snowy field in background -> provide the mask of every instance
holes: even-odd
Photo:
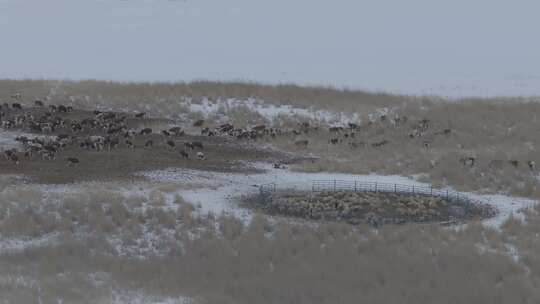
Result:
[[[203,79],[216,80],[245,80],[269,83],[289,83],[324,85],[410,94],[433,94],[452,97],[469,96],[523,96],[540,95],[540,41],[538,37],[540,1],[521,2],[481,0],[473,1],[461,0],[441,2],[418,0],[405,1],[377,0],[349,1],[278,0],[272,1],[231,0],[225,1],[201,0],[0,0],[0,35],[3,39],[0,77],[11,78],[104,79],[124,81],[170,81]]]
[[[219,102],[212,102],[205,98],[201,102],[195,103],[188,101],[180,103],[193,113],[198,113],[205,117],[214,116],[221,120],[222,124],[230,121],[230,114],[236,111],[246,110],[253,113],[256,113],[265,119],[271,122],[279,122],[279,120],[295,120],[299,123],[305,121],[314,121],[330,125],[347,126],[348,123],[352,123],[361,124],[360,113],[342,112],[338,112],[309,108],[300,108],[289,105],[277,105],[266,103],[262,100],[253,99],[241,100],[229,98],[225,100],[219,100]],[[380,114],[387,114],[389,109],[385,108],[380,110],[381,113],[374,113],[371,115]]]

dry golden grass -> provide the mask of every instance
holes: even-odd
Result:
[[[537,135],[540,128],[540,104],[528,102],[463,101],[457,102],[430,103],[422,108],[417,105],[411,105],[395,111],[400,117],[407,116],[408,122],[397,127],[388,122],[376,122],[369,126],[365,125],[357,132],[354,139],[346,138],[342,135],[330,134],[327,129],[315,131],[296,137],[286,137],[268,141],[281,149],[314,155],[320,158],[317,162],[307,162],[293,168],[303,171],[322,171],[345,172],[364,174],[372,172],[387,174],[411,175],[426,173],[430,182],[437,184],[447,184],[463,190],[483,190],[493,192],[508,192],[519,195],[536,197],[540,194],[540,190],[537,186],[537,170],[531,171],[526,162],[531,160],[540,163],[540,157],[537,151],[540,147],[540,139]],[[432,122],[426,135],[412,139],[408,136],[422,119],[428,119]],[[518,160],[520,163],[517,169],[507,163],[501,168],[490,168],[489,163],[493,160]],[[477,159],[474,168],[468,168],[461,165],[459,158],[473,156]],[[299,149],[293,144],[298,138],[310,140],[307,150]],[[387,145],[376,148],[370,145],[383,140],[389,141]],[[330,144],[330,138],[340,138],[344,141],[337,145]],[[366,147],[351,148],[350,143],[364,143]],[[445,129],[451,129],[451,134],[447,135],[437,134]],[[424,141],[429,142],[429,148],[424,147]]]
[[[305,107],[313,106],[341,111],[359,110],[366,106],[379,106],[398,105],[412,98],[381,93],[373,93],[327,87],[303,87],[291,84],[279,85],[265,85],[256,83],[199,81],[186,83],[124,83],[90,80],[77,82],[71,81],[43,80],[11,80],[5,79],[0,81],[0,96],[8,97],[12,94],[20,92],[25,100],[31,101],[49,96],[53,102],[64,103],[93,107],[97,105],[113,107],[129,107],[134,111],[142,103],[151,107],[167,107],[167,103],[173,102],[185,97],[192,98],[196,101],[206,98],[213,100],[228,98],[244,99],[253,97],[277,104],[289,104]]]
[[[173,297],[188,296],[197,299],[197,303],[489,303],[537,303],[540,299],[540,260],[536,257],[540,246],[537,236],[540,231],[540,207],[529,209],[524,223],[513,217],[497,232],[474,222],[460,230],[447,229],[436,226],[385,226],[376,233],[367,227],[341,224],[300,225],[280,221],[271,223],[258,214],[247,227],[242,221],[227,216],[207,217],[193,217],[194,208],[178,197],[165,208],[159,190],[154,189],[150,196],[124,195],[114,191],[115,185],[100,186],[93,183],[91,190],[51,197],[43,201],[41,190],[33,187],[8,186],[0,195],[2,210],[0,229],[3,238],[33,239],[56,234],[54,242],[14,251],[0,250],[0,298],[7,303],[36,302],[40,299],[44,303],[110,303],[116,291],[137,290],[149,296]],[[514,261],[512,247],[519,255]]]
[[[115,185],[97,186],[71,194],[50,194],[44,201],[41,190],[4,179],[0,183],[0,242],[8,239],[33,240],[53,235],[55,242],[22,250],[0,251],[0,300],[7,303],[110,303],[113,290],[139,290],[151,295],[190,296],[202,303],[522,303],[540,303],[540,221],[539,208],[528,210],[524,223],[513,217],[497,232],[473,223],[458,231],[434,226],[387,226],[375,233],[367,228],[335,224],[322,224],[315,227],[281,222],[271,224],[258,215],[247,227],[237,219],[224,216],[194,217],[195,209],[179,197],[169,206],[164,197],[176,190],[173,185],[154,186],[149,198],[138,195],[123,195],[115,191]],[[183,97],[201,98],[256,97],[271,102],[362,113],[363,118],[376,107],[389,107],[401,115],[407,115],[411,124],[420,119],[431,119],[433,130],[453,129],[450,137],[434,137],[430,150],[422,148],[422,139],[411,140],[406,137],[412,126],[397,129],[378,123],[362,131],[358,139],[369,143],[385,139],[391,143],[381,148],[351,149],[345,146],[333,146],[328,143],[330,135],[325,131],[303,135],[310,143],[307,152],[294,147],[294,138],[283,138],[269,142],[284,149],[320,155],[321,161],[304,164],[301,170],[325,170],[362,173],[372,172],[404,174],[428,173],[430,180],[473,190],[509,191],[535,197],[539,191],[535,177],[526,169],[505,168],[499,171],[489,169],[487,163],[493,159],[539,160],[537,156],[540,105],[519,100],[467,100],[456,102],[321,88],[303,88],[295,86],[267,86],[256,84],[199,82],[186,84],[121,84],[96,81],[62,82],[43,80],[12,81],[3,79],[0,83],[0,99],[21,91],[26,101],[49,96],[52,103],[67,103],[92,109],[98,106],[148,112],[157,115],[187,111],[176,102]],[[478,166],[472,169],[462,168],[458,162],[459,157],[472,154],[478,158]],[[250,113],[237,113],[239,123],[251,119]],[[437,166],[430,167],[430,160],[437,160]]]

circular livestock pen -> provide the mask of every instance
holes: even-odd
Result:
[[[430,186],[406,185],[405,184],[339,180],[315,180],[308,184],[296,185],[279,185],[275,183],[260,185],[258,194],[248,200],[248,206],[258,209],[270,214],[304,218],[316,220],[341,221],[357,224],[366,223],[376,226],[384,224],[427,223],[437,223],[448,224],[461,222],[467,220],[487,218],[496,215],[497,211],[490,205],[482,201],[473,199],[458,192],[446,189],[438,189]]]

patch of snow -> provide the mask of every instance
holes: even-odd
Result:
[[[0,150],[5,150],[15,148],[20,148],[21,146],[20,142],[15,141],[15,138],[19,136],[25,136],[24,133],[18,132],[6,131],[2,130],[0,133]]]
[[[281,117],[294,117],[310,121],[315,121],[335,125],[345,125],[348,123],[360,123],[361,119],[359,113],[335,112],[325,110],[310,108],[301,108],[288,105],[276,105],[264,102],[264,101],[252,98],[245,100],[231,98],[219,101],[213,102],[207,99],[203,99],[200,103],[194,103],[188,99],[181,104],[186,107],[192,112],[199,113],[204,117],[215,116],[222,118],[224,122],[229,121],[228,116],[233,110],[246,109],[251,112],[259,114],[268,121],[272,122],[277,120]]]
[[[42,247],[54,244],[58,241],[59,233],[53,233],[34,238],[29,237],[17,238],[8,238],[0,237],[0,254],[13,253],[20,252],[24,250],[33,248]]]
[[[482,195],[471,193],[467,193],[468,196],[474,199],[478,199],[486,201],[490,205],[494,207],[499,211],[498,215],[492,218],[484,220],[484,223],[488,226],[496,228],[500,227],[510,216],[514,216],[521,217],[521,210],[532,207],[539,202],[536,200],[525,198],[508,196],[504,195]]]
[[[194,300],[188,297],[166,297],[150,296],[143,293],[139,291],[114,291],[113,294],[111,303],[116,304],[179,304],[190,304],[194,303]]]
[[[24,132],[20,131],[9,131],[1,129],[0,130],[0,150],[5,150],[15,148],[21,148],[22,144],[16,141],[15,142],[15,138],[22,136],[29,138],[39,137],[42,138],[52,138],[51,136],[43,135],[38,135]]]

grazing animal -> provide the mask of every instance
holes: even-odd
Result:
[[[19,103],[13,103],[12,106],[13,109],[22,110],[22,105]]]
[[[366,144],[363,142],[350,142],[349,145],[352,149],[361,148],[365,148]]]
[[[140,113],[135,114],[135,118],[145,118],[143,117],[147,114],[146,113],[142,112]]]
[[[189,158],[189,154],[184,150],[183,150],[179,152],[181,153],[179,154],[183,157],[182,158],[188,159]]]
[[[431,144],[429,141],[424,141],[423,144],[423,146],[426,150],[430,148]]]
[[[18,100],[22,100],[22,94],[20,93],[15,93],[14,95],[13,93],[10,97],[13,99]]]
[[[126,146],[132,149],[134,149],[135,146],[133,142],[127,139],[125,141]]]
[[[536,169],[536,162],[532,160],[531,161],[527,161],[527,164],[529,168],[531,171],[535,171]]]
[[[125,132],[124,137],[127,138],[134,138],[136,133],[134,130],[129,130]]]
[[[150,128],[145,128],[140,131],[140,135],[147,135],[152,133],[152,129]]]
[[[266,127],[265,125],[259,125],[255,126],[251,129],[258,132],[263,131],[267,128]]]
[[[460,162],[461,162],[463,166],[470,167],[474,167],[476,162],[476,158],[474,157],[462,157],[464,158],[460,158]]]
[[[510,160],[509,163],[511,165],[515,168],[517,168],[519,165],[519,161],[517,160]]]
[[[116,148],[117,148],[120,143],[120,142],[119,138],[115,137],[114,138],[108,137],[107,137],[105,141],[108,147],[108,151],[111,151],[111,149]]]
[[[68,112],[67,107],[63,105],[59,105],[57,108],[58,112],[61,113],[66,113]]]
[[[70,166],[78,165],[80,162],[78,158],[70,157],[68,157],[67,160],[67,166],[72,167]]]
[[[273,164],[273,168],[276,169],[286,169],[286,166],[280,162],[277,162]]]
[[[381,147],[389,143],[389,141],[385,140],[381,140],[383,141],[372,143],[371,145],[376,148]]]
[[[176,145],[174,141],[170,140],[169,140],[165,143],[172,149],[174,149]]]
[[[198,153],[197,151],[197,159],[200,160],[204,160],[205,158],[205,157],[204,153],[199,151]]]
[[[359,126],[357,124],[353,123],[348,123],[348,125],[349,129],[354,130],[358,129]]]
[[[183,129],[182,131],[181,127],[173,127],[168,130],[169,134],[171,133],[177,136],[180,136],[184,134]]]
[[[307,140],[299,140],[294,143],[297,147],[302,148],[307,148],[307,147],[309,143],[309,141]]]
[[[191,143],[194,148],[200,148],[201,150],[204,149],[203,144],[202,142],[195,141]]]
[[[71,125],[71,129],[73,133],[77,133],[81,131],[83,130],[81,129],[83,129],[81,124],[77,123],[72,123]]]
[[[334,145],[338,144],[339,142],[339,138],[332,138],[331,140],[330,138],[330,143]]]
[[[224,124],[219,127],[218,130],[221,133],[227,133],[233,130],[234,128],[234,126],[230,124],[226,123],[228,124]]]
[[[71,137],[67,134],[60,134],[58,135],[57,136],[57,140],[60,141],[69,139]]]
[[[333,133],[337,133],[343,131],[343,127],[330,127],[329,130],[329,132]]]
[[[41,124],[41,128],[42,132],[47,133],[51,133],[53,131],[53,127],[51,123],[43,123],[45,124]]]
[[[16,164],[17,165],[19,165],[19,159],[17,155],[15,154],[11,154],[10,156],[10,160]]]
[[[202,119],[195,121],[193,124],[194,127],[201,127],[203,126],[205,121]]]
[[[450,129],[444,129],[444,130],[433,133],[436,135],[445,135],[447,136],[451,134],[452,132],[452,130]]]
[[[188,142],[184,143],[184,145],[185,147],[190,149],[193,150],[194,148],[193,144],[189,142]]]
[[[42,107],[44,106],[44,102],[40,100],[35,100],[34,105],[37,107]]]
[[[147,142],[146,140],[145,147],[152,147],[153,145],[153,140],[148,140]]]
[[[162,130],[161,133],[165,136],[171,136],[171,133],[170,132],[166,130]]]
[[[55,153],[51,151],[43,150],[41,150],[41,159],[44,160],[54,160],[55,158]]]
[[[10,149],[12,150],[8,150],[4,151],[4,156],[6,160],[10,160],[12,155],[15,155],[16,151],[15,149]]]

